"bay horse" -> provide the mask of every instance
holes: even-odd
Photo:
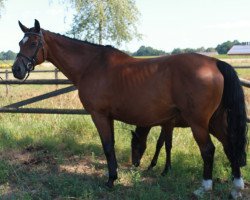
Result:
[[[244,183],[241,176],[240,167],[246,165],[246,146],[247,140],[246,135],[247,131],[246,114],[243,90],[235,70],[228,64],[219,60],[201,55],[192,53],[147,59],[134,58],[110,46],[97,45],[63,36],[40,28],[40,22],[36,20],[33,28],[28,28],[19,21],[19,25],[25,36],[20,42],[20,50],[12,67],[12,71],[15,78],[23,80],[35,66],[47,60],[54,64],[77,88],[80,100],[90,115],[98,131],[107,161],[109,176],[107,186],[112,187],[117,177],[117,163],[114,146],[114,120],[118,120],[143,127],[159,125],[163,126],[172,119],[182,117],[190,126],[194,137],[199,147],[204,164],[203,171],[202,191],[208,191],[212,189],[212,178],[213,160],[215,148],[209,134],[209,120],[221,104],[227,112],[227,130],[219,134],[227,156],[231,163],[234,187],[232,192],[237,196],[244,187]]]

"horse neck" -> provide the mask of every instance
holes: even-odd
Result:
[[[56,66],[67,78],[73,82],[73,84],[77,86],[80,78],[88,66],[91,60],[99,54],[101,50],[101,46],[93,45],[72,39],[68,38],[64,36],[47,31],[43,31],[44,37],[47,47],[47,60]]]

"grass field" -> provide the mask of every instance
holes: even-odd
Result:
[[[145,171],[150,163],[160,131],[159,127],[154,128],[148,139],[148,146],[139,168],[131,167],[130,148],[131,136],[130,132],[135,127],[119,122],[115,123],[116,154],[119,166],[118,178],[113,189],[104,188],[104,183],[107,179],[106,175],[107,171],[105,159],[98,134],[89,116],[57,115],[23,114],[0,114],[0,193],[1,199],[27,200],[34,199],[55,200],[74,199],[166,199],[172,200],[195,199],[191,193],[200,186],[202,175],[202,160],[197,146],[189,129],[176,128],[174,132],[172,159],[172,171],[164,178],[160,174],[164,167],[165,161],[164,147],[161,152],[157,166],[152,172]],[[206,195],[203,199],[228,199],[228,195],[231,188],[231,180],[229,164],[223,152],[221,145],[213,138],[216,148],[214,168],[214,192]],[[0,86],[1,106],[44,93],[55,89],[57,86],[9,86],[9,95],[5,97],[5,86]],[[76,92],[72,92],[65,95],[43,101],[30,106],[31,107],[72,108],[82,108]],[[250,199],[250,165],[241,169],[247,187],[244,194],[245,199]],[[237,71],[241,77],[250,78],[250,69],[241,69]],[[44,74],[34,74],[29,78],[44,78]],[[248,164],[250,161],[250,150],[248,146]],[[246,88],[247,104],[250,95]]]

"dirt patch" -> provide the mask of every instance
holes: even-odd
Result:
[[[73,157],[69,157],[64,163],[59,165],[59,172],[70,173],[83,174],[99,176],[103,175],[106,164],[106,160],[104,159],[98,159],[98,162],[93,158],[89,156],[88,157],[80,158],[77,156],[71,156]]]
[[[24,165],[28,166],[41,164],[42,163],[46,163],[52,165],[56,164],[56,162],[52,155],[49,154],[49,151],[44,148],[40,146],[29,146],[23,150],[19,151],[15,150],[3,152],[1,152],[0,157],[1,158],[7,160],[12,165]]]

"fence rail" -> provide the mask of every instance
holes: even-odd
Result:
[[[0,86],[1,84],[4,85],[31,85],[29,84],[34,85],[56,85],[63,84],[61,85],[68,84],[72,84],[72,82],[67,79],[35,79],[31,80],[27,80],[23,81],[15,80],[0,80]]]
[[[61,109],[39,108],[20,108],[20,107],[28,105],[32,103],[40,101],[49,98],[66,93],[76,90],[77,89],[73,86],[68,86],[68,87],[57,90],[21,101],[16,103],[5,106],[1,108],[0,109],[0,113],[22,113],[45,114],[88,114],[86,110],[82,109]],[[51,72],[55,73],[55,79],[34,79],[24,81],[12,80],[8,80],[8,73],[10,73],[10,71],[6,70],[4,72],[0,70],[0,74],[3,73],[7,74],[6,77],[7,80],[0,80],[0,85],[24,85],[32,85],[30,84],[37,85],[69,85],[73,83],[67,79],[58,79],[58,72],[60,72],[56,69],[57,70],[39,70],[31,72],[33,73],[51,73]],[[245,79],[240,78],[241,85],[245,87],[250,88],[250,81]],[[250,66],[243,67],[239,66],[237,66],[233,68],[250,68]],[[250,124],[250,120],[249,116],[247,120]]]

